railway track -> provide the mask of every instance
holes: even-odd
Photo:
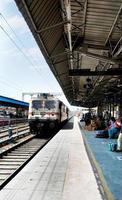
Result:
[[[22,138],[20,137],[24,137],[29,134],[30,134],[30,133],[29,129],[28,124],[24,124],[26,125],[19,125],[15,127],[11,127],[12,133],[11,131],[11,136],[9,133],[9,129],[2,130],[0,133],[0,147],[7,145],[9,142],[10,144],[10,140],[17,141],[17,139]]]
[[[2,189],[17,173],[33,158],[43,146],[47,143],[49,139],[47,139],[33,138],[33,139],[28,141],[28,142],[23,144],[20,146],[19,147],[17,146],[13,149],[3,153],[0,159],[0,189]]]
[[[29,128],[29,127],[28,123],[23,124],[11,125],[11,127],[13,131],[14,132],[18,131],[22,129]],[[0,135],[4,133],[5,134],[6,133],[7,134],[8,133],[9,125],[1,128],[0,129]]]
[[[12,134],[13,140],[11,141],[8,134],[8,130],[0,132],[0,190],[20,171],[43,147],[58,131],[57,129],[52,133],[50,134],[53,135],[49,138],[43,138],[45,139],[40,138],[36,138],[36,135],[31,134],[29,130],[28,124],[24,125],[22,125],[15,127],[12,128],[13,136]]]

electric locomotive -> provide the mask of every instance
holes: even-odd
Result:
[[[43,131],[47,131],[53,130],[60,126],[62,123],[68,119],[68,109],[66,105],[58,99],[52,95],[48,93],[43,93],[38,96],[39,97],[34,97],[30,100],[29,107],[29,113],[28,118],[29,122],[30,132],[41,135]]]

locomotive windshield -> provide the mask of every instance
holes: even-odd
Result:
[[[41,108],[43,108],[43,102],[39,100],[35,100],[33,101],[32,102],[32,108],[36,109],[37,110]]]
[[[48,109],[52,109],[56,108],[56,102],[52,100],[35,100],[33,101],[32,102],[32,108],[36,109],[36,110],[44,108]]]
[[[54,101],[50,101],[52,100],[48,101],[49,100],[46,101],[45,102],[45,108],[50,109],[54,109],[56,106],[56,102]]]

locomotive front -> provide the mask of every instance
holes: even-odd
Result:
[[[29,121],[30,131],[33,133],[39,134],[42,130],[55,129],[59,122],[60,113],[59,110],[59,102],[58,100],[51,97],[48,97],[46,98],[32,99],[29,108],[29,118],[28,116]]]

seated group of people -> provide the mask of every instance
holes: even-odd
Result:
[[[80,121],[85,121],[85,128],[90,131],[92,130],[96,131],[96,137],[107,138],[118,138],[118,136],[120,132],[122,125],[122,119],[118,118],[120,119],[115,119],[115,117],[110,117],[109,115],[109,118],[105,118],[102,116],[98,116],[98,117],[94,115],[95,116],[90,116],[88,112],[87,114],[85,114]]]
[[[104,127],[103,129],[100,127],[99,126],[94,129],[95,130],[97,130],[96,137],[109,138],[117,138],[119,133],[120,133],[121,127],[121,123],[122,125],[121,119],[116,119],[113,117],[111,117],[109,121],[106,126],[107,127],[102,126]]]

